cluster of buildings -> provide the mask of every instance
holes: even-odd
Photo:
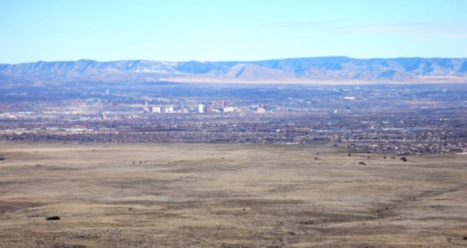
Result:
[[[225,100],[227,101],[212,101],[208,103],[190,104],[186,104],[182,106],[178,105],[162,105],[150,106],[146,101],[142,110],[145,113],[184,113],[182,114],[191,113],[232,113],[247,112],[266,113],[266,110],[262,107],[257,107],[252,110],[252,108],[245,106],[241,107],[237,106],[233,106],[231,101]]]
[[[65,93],[54,95],[57,99],[49,100],[52,93],[36,91],[25,94],[4,94],[0,108],[0,139],[13,140],[83,142],[197,142],[220,143],[332,144],[360,152],[398,154],[461,153],[467,149],[467,90],[456,91],[424,89],[420,90],[373,88],[305,88],[301,87],[255,88],[202,88],[202,95],[197,88],[187,92],[174,90],[171,86],[164,91],[159,88],[152,89],[168,96],[149,97],[138,91],[121,90],[115,89],[89,99],[89,94]]]

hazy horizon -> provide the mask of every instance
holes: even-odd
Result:
[[[336,1],[305,1],[301,0],[287,1],[228,1],[216,2],[204,0],[189,1],[181,0],[168,2],[156,1],[63,1],[53,0],[44,2],[30,1],[12,1],[0,0],[0,21],[4,24],[0,41],[1,64],[14,64],[41,61],[73,61],[83,59],[102,61],[133,60],[176,61],[255,61],[276,59],[333,56],[345,56],[358,59],[412,57],[435,58],[467,58],[467,16],[463,13],[467,6],[467,2],[459,0],[403,1],[380,2],[360,0],[350,2]]]
[[[359,58],[342,55],[342,56],[335,55],[337,56],[326,56],[304,57],[282,58],[275,58],[256,60],[198,60],[194,59],[190,60],[183,60],[173,61],[165,60],[147,59],[141,58],[143,59],[127,59],[105,60],[107,61],[102,60],[98,60],[90,58],[84,58],[73,60],[48,60],[28,61],[17,63],[0,63],[1,64],[25,64],[43,62],[47,63],[60,62],[65,62],[88,61],[93,61],[101,63],[111,62],[126,61],[142,61],[165,62],[171,62],[175,63],[182,62],[189,62],[194,61],[202,63],[231,62],[250,62],[269,61],[278,60],[299,59],[322,58],[335,58],[342,57],[359,60],[385,59],[398,59],[411,58],[434,59],[467,59],[467,55],[466,57],[419,57],[421,56],[413,57],[391,57],[385,58],[381,57],[363,58]]]

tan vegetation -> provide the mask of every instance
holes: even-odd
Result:
[[[1,247],[241,247],[467,247],[467,164],[465,155],[445,154],[407,157],[407,161],[386,155],[352,154],[334,147],[286,145],[204,144],[50,144],[1,142],[0,147],[0,242]],[[61,220],[45,220],[56,215]]]

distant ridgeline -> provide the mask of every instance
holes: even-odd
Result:
[[[24,63],[20,64],[0,64],[0,81],[3,85],[10,83],[56,83],[79,82],[181,82],[256,83],[313,83],[340,82],[344,84],[349,83],[434,83],[467,82],[467,58],[427,58],[357,59],[345,57],[315,57],[313,58],[300,58],[257,61],[240,61],[206,62],[193,61],[181,62],[167,62],[143,60],[125,60],[109,62],[101,62],[90,60]]]

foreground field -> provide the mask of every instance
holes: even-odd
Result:
[[[407,157],[406,163],[398,157],[370,154],[352,154],[336,148],[321,146],[178,144],[119,145],[95,144],[27,144],[3,142],[0,147],[0,247],[53,247],[60,248],[109,247],[366,247],[467,247],[467,155],[436,155]],[[45,220],[56,215],[61,220]]]

